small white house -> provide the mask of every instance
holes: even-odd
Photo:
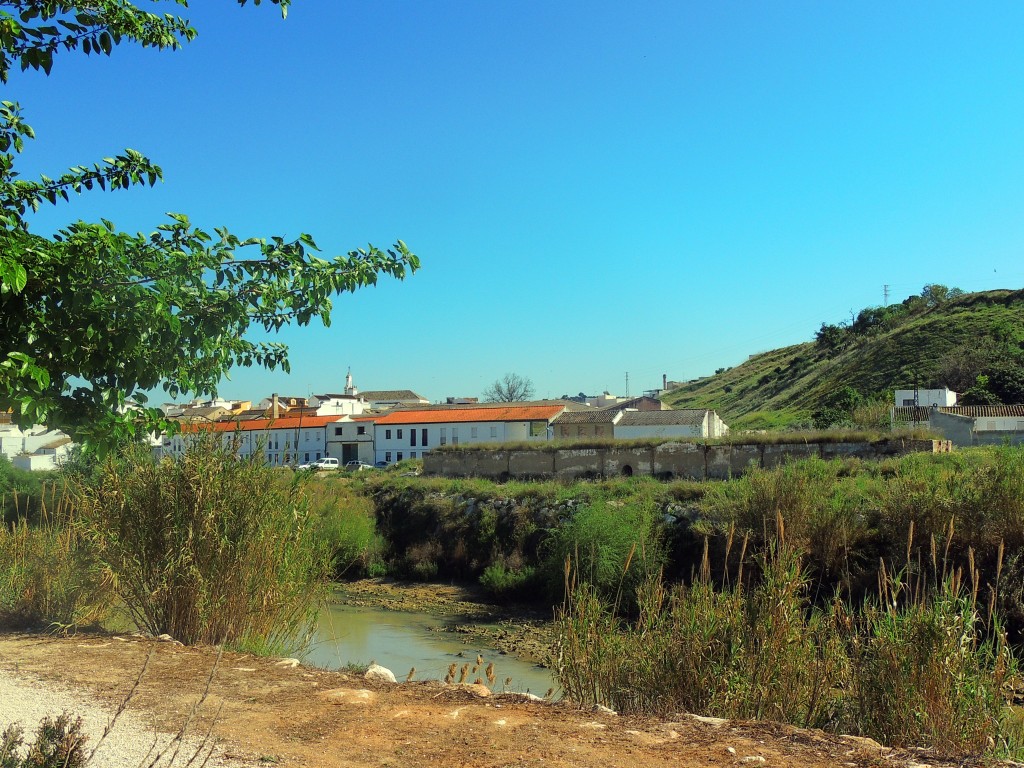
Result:
[[[67,438],[66,434],[58,430],[51,430],[43,425],[20,427],[12,423],[8,414],[1,414],[5,417],[0,423],[0,453],[11,459],[24,454],[33,454],[50,444]]]
[[[619,439],[656,438],[716,438],[725,436],[728,432],[728,427],[715,411],[704,409],[678,409],[659,411],[624,411],[621,418],[614,425],[614,438]]]
[[[958,446],[997,445],[1007,442],[1016,446],[1024,443],[1024,405],[967,406],[935,407],[928,410],[928,426],[933,429]]]
[[[957,393],[944,387],[940,389],[918,389],[916,402],[914,389],[895,389],[894,403],[896,407],[918,406],[925,407],[944,407],[955,406],[957,402]]]

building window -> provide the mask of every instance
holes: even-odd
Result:
[[[343,427],[339,426],[338,426],[336,427],[335,428],[335,433],[334,431],[335,436],[339,436],[343,435]]]
[[[453,445],[458,444],[459,441],[458,436],[458,427],[452,427],[452,432],[451,436]]]
[[[410,446],[416,447],[417,443],[417,433],[415,428],[410,429]]]
[[[304,463],[308,463],[309,461],[309,454],[308,452],[304,454]]]
[[[599,425],[595,426],[595,435],[598,436],[603,436],[604,430],[603,426]]]
[[[321,453],[320,452],[316,452],[316,458],[315,460],[319,461],[321,457]]]
[[[386,439],[390,440],[392,435],[391,434],[391,430],[386,428],[385,433],[385,439]]]
[[[385,461],[389,463],[390,463],[392,458],[392,454],[390,451],[386,451],[388,452],[385,452]]]
[[[357,426],[357,435],[365,435],[366,433],[365,429],[366,430],[365,426]]]
[[[475,427],[471,427],[471,438],[476,438],[478,435],[478,428],[474,426]]]
[[[447,427],[440,427],[440,444],[444,446],[447,442]]]
[[[427,447],[428,443],[428,432],[427,428],[423,428],[421,434],[421,446]]]
[[[400,462],[401,461],[403,460],[403,454],[400,450],[396,455],[396,461]]]
[[[399,440],[403,438],[403,430],[401,429],[397,429],[397,439],[399,439]]]
[[[415,459],[417,458],[417,454],[415,451],[411,451],[413,452],[410,452],[410,457],[411,459]]]
[[[491,426],[490,429],[490,437],[493,438],[497,438],[497,427],[495,426]]]

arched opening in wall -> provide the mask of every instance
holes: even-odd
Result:
[[[622,467],[621,471],[621,475],[627,477],[633,477],[633,468],[627,464]]]

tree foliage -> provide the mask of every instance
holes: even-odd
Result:
[[[817,347],[827,354],[841,350],[850,343],[878,333],[890,330],[907,318],[935,308],[964,295],[964,291],[938,284],[926,284],[920,294],[910,296],[898,304],[862,308],[849,322],[841,322],[836,324],[822,323],[820,329],[814,334]]]
[[[484,400],[488,402],[519,402],[529,400],[534,396],[534,386],[532,380],[518,374],[510,372],[505,374],[502,378],[497,380],[487,389],[483,393]]]
[[[68,201],[73,193],[151,185],[162,179],[161,167],[131,148],[91,166],[76,166],[54,178],[21,179],[15,165],[26,141],[35,138],[17,103],[1,102],[0,107],[0,365],[0,410],[12,410],[18,423],[43,423],[69,431],[74,437],[105,445],[163,424],[156,409],[125,409],[129,399],[145,404],[145,391],[161,387],[173,397],[180,393],[215,394],[218,382],[235,365],[288,369],[287,349],[280,343],[250,341],[245,334],[254,327],[270,333],[292,322],[303,326],[316,318],[329,325],[333,296],[375,283],[381,274],[401,279],[419,267],[418,258],[400,241],[385,251],[370,245],[330,259],[320,257],[313,237],[239,237],[224,229],[200,230],[184,214],[172,214],[149,235],[120,232],[111,221],[70,223],[51,237],[33,233],[26,216],[43,205]],[[193,39],[197,32],[180,16],[147,12],[126,0],[18,0],[0,12],[0,81],[6,82],[13,65],[50,73],[56,53],[71,51],[109,55],[121,42],[172,50]],[[270,0],[285,12],[290,0]]]

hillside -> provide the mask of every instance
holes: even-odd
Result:
[[[889,308],[866,308],[851,325],[823,327],[820,339],[751,356],[746,362],[715,375],[691,381],[661,398],[673,408],[714,408],[734,428],[767,428],[792,426],[807,422],[813,412],[824,406],[829,397],[847,385],[865,396],[881,395],[897,388],[912,388],[915,381],[923,388],[946,385],[963,392],[964,372],[959,370],[959,381],[950,370],[952,357],[970,358],[972,350],[1002,345],[1018,353],[1024,330],[1024,291],[995,290],[961,295],[930,307],[921,297],[913,297]]]

